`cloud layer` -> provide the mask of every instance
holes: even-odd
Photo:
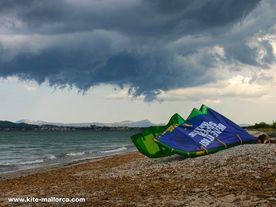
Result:
[[[35,80],[39,83],[47,82],[53,86],[63,87],[68,85],[83,90],[101,84],[112,84],[116,86],[130,88],[128,92],[134,96],[144,95],[146,101],[150,101],[163,91],[212,83],[224,78],[223,74],[224,66],[236,71],[246,66],[254,66],[255,70],[267,68],[275,63],[275,55],[271,40],[275,40],[276,26],[276,3],[272,0],[228,0],[224,1],[216,0],[177,0],[173,1],[159,0],[146,1],[142,0],[110,0],[94,1],[82,0],[78,1],[68,0],[57,1],[53,0],[43,1],[27,0],[23,2],[19,0],[8,0],[0,2],[0,77],[17,76],[22,79],[30,79]]]

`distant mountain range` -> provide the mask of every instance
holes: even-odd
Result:
[[[132,121],[126,121],[110,123],[91,122],[89,123],[63,123],[53,122],[39,121],[35,121],[24,119],[16,122],[17,124],[21,124],[23,123],[28,124],[41,126],[44,125],[52,125],[66,127],[89,127],[92,125],[94,125],[100,127],[136,127],[140,128],[147,127],[154,125],[161,125],[159,124],[155,124],[149,121],[150,120]]]
[[[239,124],[240,127],[249,127],[251,125],[249,124]]]

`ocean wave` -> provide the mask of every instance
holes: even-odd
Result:
[[[126,147],[121,147],[119,148],[109,150],[101,151],[99,152],[101,153],[110,153],[123,151],[127,149]]]
[[[23,165],[27,165],[36,164],[42,163],[45,161],[42,159],[37,159],[39,160],[26,161],[20,162],[15,164]]]
[[[50,154],[51,155],[46,155],[45,159],[48,160],[54,160],[58,158],[54,155]]]
[[[43,163],[44,161],[43,159],[40,159],[36,160],[23,161],[17,162],[12,162],[2,163],[1,166],[9,166],[24,165],[29,165]]]
[[[85,154],[85,152],[70,152],[72,153],[67,153],[66,156],[80,156]]]

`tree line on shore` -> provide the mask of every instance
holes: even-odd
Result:
[[[264,123],[266,122],[255,123],[254,125],[246,127],[246,128],[251,129],[276,129],[276,121],[272,121],[274,122],[272,124]]]

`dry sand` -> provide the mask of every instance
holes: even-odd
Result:
[[[6,175],[0,181],[0,206],[156,206],[253,206],[276,206],[276,145],[264,144],[244,145],[201,157],[184,159],[178,156],[159,159],[149,159],[136,152],[122,155],[117,155],[102,159],[85,162],[67,166]],[[64,204],[36,203],[12,204],[7,201],[7,197],[27,197],[25,196],[44,197],[85,197],[87,202]]]

